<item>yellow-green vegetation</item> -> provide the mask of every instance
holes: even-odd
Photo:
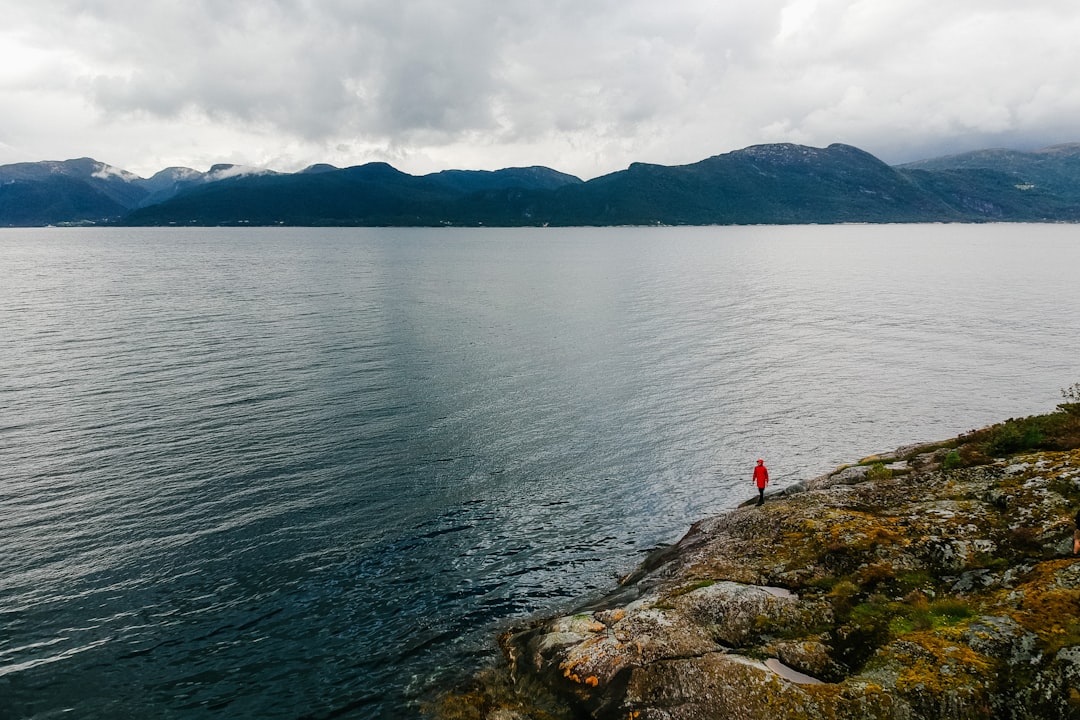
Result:
[[[959,632],[919,632],[908,635],[906,643],[895,645],[891,652],[892,656],[899,660],[902,668],[896,681],[896,689],[901,692],[914,691],[926,692],[933,696],[940,696],[947,690],[959,686],[978,687],[995,668],[993,662],[983,655],[976,652],[963,642]]]
[[[517,717],[532,720],[571,720],[574,716],[571,710],[539,683],[526,681],[518,685],[503,671],[488,669],[479,674],[468,687],[447,694],[422,708],[423,714],[439,720],[487,720],[500,717],[509,719]]]
[[[1032,570],[1024,582],[1009,594],[1010,615],[1024,627],[1039,637],[1044,644],[1047,653],[1054,653],[1065,647],[1080,645],[1080,587],[1061,587],[1056,578],[1061,571],[1075,564],[1074,560],[1055,560],[1041,564]]]
[[[687,594],[699,589],[705,588],[714,585],[717,581],[710,579],[700,580],[675,590],[671,593],[671,597],[675,597]]]
[[[865,478],[870,481],[884,480],[892,477],[893,471],[886,466],[883,462],[875,462],[870,465]]]

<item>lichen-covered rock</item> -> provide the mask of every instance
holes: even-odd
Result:
[[[1071,556],[1072,516],[1080,502],[1080,451],[1030,453],[984,466],[942,470],[947,453],[938,445],[911,446],[806,483],[801,491],[698,522],[677,545],[654,557],[606,600],[575,615],[541,621],[511,631],[501,639],[512,675],[523,686],[541,686],[565,702],[568,716],[670,720],[767,718],[929,720],[1080,718],[1080,560]],[[522,717],[551,717],[550,710],[530,712],[526,702],[513,710]]]
[[[1038,660],[1036,650],[1038,643],[1037,637],[1011,618],[1006,616],[984,616],[969,622],[963,632],[962,639],[967,646],[984,656],[997,658],[1011,668],[1021,668]]]

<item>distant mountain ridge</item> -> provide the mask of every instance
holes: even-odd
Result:
[[[1005,149],[988,149],[909,163],[898,166],[902,169],[936,171],[990,171],[1002,173],[1014,179],[1017,184],[1027,185],[1053,192],[1074,200],[1080,200],[1080,185],[1075,181],[1080,175],[1080,142],[1052,146],[1031,152],[1023,152]]]
[[[633,162],[627,169],[587,181],[546,167],[508,168],[494,171],[448,170],[416,177],[379,162],[344,168],[319,163],[292,174],[231,165],[215,165],[205,173],[187,168],[167,168],[146,179],[89,158],[0,166],[0,226],[40,226],[58,224],[189,225],[265,225],[526,226],[530,225],[757,224],[888,222],[1080,221],[1080,143],[1055,146],[1036,151],[986,150],[891,166],[863,150],[840,143],[821,148],[784,143],[753,146],[677,167]]]

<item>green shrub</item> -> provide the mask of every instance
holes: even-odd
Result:
[[[1045,439],[1044,433],[1032,422],[1033,418],[1010,420],[1002,424],[993,427],[986,445],[986,453],[992,456],[1001,456],[1019,451],[1037,448]]]
[[[1057,406],[1058,410],[1073,416],[1080,416],[1080,383],[1076,383],[1070,387],[1061,389],[1061,394],[1065,402],[1062,403]]]
[[[877,481],[890,479],[893,475],[892,471],[882,462],[876,462],[871,465],[866,474],[866,479],[870,481]]]
[[[890,633],[890,626],[895,616],[894,608],[881,595],[872,595],[867,601],[854,606],[842,613],[838,613],[839,622],[829,634],[829,641],[834,659],[853,670],[862,666],[873,654],[877,649],[888,641]]]
[[[943,461],[943,469],[948,470],[955,469],[962,466],[963,464],[960,454],[957,450],[951,450],[945,457]]]

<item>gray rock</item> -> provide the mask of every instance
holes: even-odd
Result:
[[[963,637],[965,641],[973,650],[987,656],[1002,658],[1010,666],[1028,666],[1036,656],[1037,637],[1026,630],[1011,618],[1002,616],[984,616],[970,622],[964,632]]]
[[[948,448],[942,449],[937,448],[943,443],[939,442],[927,442],[925,443],[920,443],[904,445],[896,449],[894,453],[895,457],[901,459],[910,459],[914,456],[936,452],[947,454],[949,450]]]
[[[833,473],[816,479],[811,484],[811,489],[824,489],[838,485],[854,485],[865,481],[870,466],[860,465],[855,465]]]

